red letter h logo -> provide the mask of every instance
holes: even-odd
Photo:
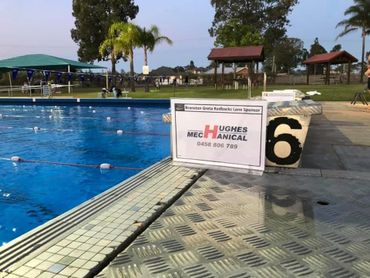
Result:
[[[206,125],[205,127],[204,134],[204,138],[208,138],[208,136],[211,132],[212,136],[212,137],[214,140],[217,136],[218,132],[218,127],[216,124],[213,128],[213,130],[210,129],[210,125]]]

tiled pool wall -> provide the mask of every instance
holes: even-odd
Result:
[[[170,107],[170,99],[97,99],[75,98],[53,98],[49,99],[41,98],[0,98],[0,105],[67,105],[76,105],[87,106],[91,105],[96,106],[120,106],[125,105],[143,107],[166,107]]]

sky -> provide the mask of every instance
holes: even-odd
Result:
[[[70,31],[74,26],[74,19],[72,15],[72,0],[0,0],[0,60],[20,55],[42,53],[70,59],[78,59],[77,54],[78,45],[71,39]],[[188,65],[192,59],[197,67],[210,65],[207,57],[215,41],[209,35],[208,30],[213,20],[214,12],[209,0],[135,0],[140,10],[134,22],[143,27],[148,27],[153,24],[158,26],[162,34],[171,38],[175,44],[171,46],[161,43],[149,57],[150,70],[162,66],[176,67]],[[287,28],[289,37],[295,37],[303,40],[305,48],[309,49],[315,38],[318,37],[320,44],[330,51],[335,44],[341,44],[343,49],[349,52],[360,60],[361,50],[361,37],[359,31],[335,40],[341,29],[336,28],[337,23],[344,18],[344,12],[346,8],[353,4],[353,0],[301,0],[289,16],[290,24]],[[143,63],[143,50],[138,48],[135,52],[135,72],[141,72]],[[118,70],[128,71],[128,64],[121,61],[117,66]],[[97,63],[101,65],[110,67],[110,63]]]

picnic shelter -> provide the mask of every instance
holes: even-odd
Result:
[[[216,89],[217,87],[217,68],[220,63],[222,64],[221,71],[221,82],[223,88],[224,86],[225,79],[224,76],[224,63],[243,63],[247,64],[248,63],[252,63],[252,69],[256,63],[257,70],[258,72],[258,63],[263,62],[265,58],[264,53],[264,46],[260,45],[256,46],[234,47],[216,48],[212,49],[209,55],[208,54],[208,59],[214,61],[215,66],[214,69],[214,79]]]
[[[348,64],[347,77],[347,84],[350,84],[350,82],[351,64],[358,61],[354,56],[345,51],[337,51],[333,52],[315,55],[309,58],[303,62],[307,67],[307,85],[309,85],[310,79],[310,66],[315,65],[321,64],[326,66],[325,84],[329,85],[330,83],[330,73],[331,65],[344,64]]]

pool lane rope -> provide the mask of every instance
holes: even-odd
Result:
[[[133,132],[120,129],[119,129],[115,132],[119,135],[129,135],[146,136],[161,136],[168,137],[171,135],[169,134],[161,133],[145,132]]]
[[[68,163],[58,162],[43,160],[38,160],[24,159],[18,156],[12,156],[9,160],[13,162],[31,163],[40,164],[46,164],[53,165],[66,166],[75,167],[88,168],[92,168],[106,170],[114,169],[121,170],[125,170],[140,171],[146,169],[144,168],[136,167],[116,166],[112,165],[108,163],[102,163],[97,165],[93,164],[86,164]]]

